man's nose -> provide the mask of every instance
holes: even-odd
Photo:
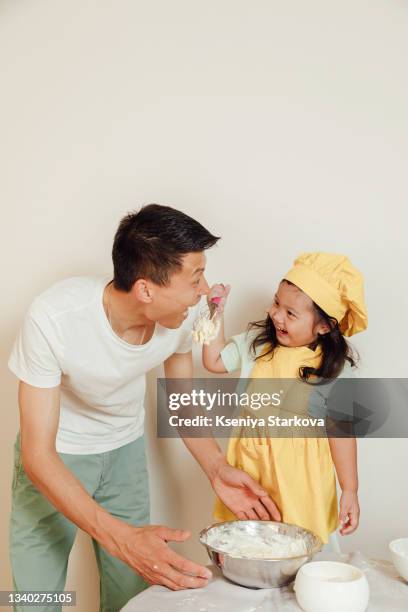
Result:
[[[210,289],[209,285],[205,277],[202,277],[199,289],[199,294],[202,295],[206,295],[209,293]]]

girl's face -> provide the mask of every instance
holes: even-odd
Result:
[[[280,285],[268,312],[275,327],[278,343],[284,346],[291,347],[308,346],[316,340],[319,333],[322,334],[327,333],[331,329],[319,316],[314,307],[313,302],[304,292],[294,285],[288,283],[283,280]]]

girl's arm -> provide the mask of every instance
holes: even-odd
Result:
[[[202,351],[202,359],[204,367],[209,371],[213,373],[226,373],[227,371],[223,363],[221,356],[221,352],[226,345],[224,326],[224,315],[223,313],[226,300],[231,287],[218,284],[212,287],[208,297],[208,303],[215,296],[220,297],[221,299],[218,305],[218,315],[220,318],[220,327],[217,337],[208,345],[204,344]]]
[[[340,503],[339,520],[343,525],[339,532],[343,535],[348,535],[352,533],[357,529],[359,522],[360,511],[358,499],[358,481],[357,458],[357,446],[355,438],[349,438],[329,437],[329,444],[338,479],[342,492]]]
[[[224,327],[224,318],[221,314],[220,328],[217,337],[208,345],[203,344],[202,355],[203,366],[209,371],[213,373],[226,373],[227,371],[223,363],[221,356],[221,352],[226,345]]]

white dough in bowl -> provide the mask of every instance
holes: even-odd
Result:
[[[269,559],[273,558],[278,559],[300,556],[308,554],[307,546],[302,539],[292,537],[286,534],[277,533],[276,531],[271,531],[268,535],[256,533],[250,534],[237,523],[232,529],[230,524],[223,534],[223,529],[210,530],[206,537],[206,543],[219,551],[230,555],[234,557],[257,559]]]

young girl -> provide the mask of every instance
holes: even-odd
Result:
[[[296,379],[312,383],[317,380],[351,376],[355,363],[352,352],[344,336],[350,336],[366,328],[367,320],[362,277],[345,256],[318,252],[301,254],[280,283],[265,320],[250,324],[248,331],[225,342],[223,320],[218,335],[208,346],[203,346],[203,364],[212,373],[232,372],[240,369],[242,378],[266,378]],[[278,507],[283,521],[304,527],[319,535],[325,544],[341,522],[341,535],[350,534],[358,527],[359,518],[356,440],[352,438],[318,437],[297,438],[267,437],[267,433],[258,433],[258,437],[238,437],[230,438],[227,455],[228,463],[245,471],[262,485]],[[238,518],[217,498],[214,515],[218,521],[232,520]],[[230,288],[217,285],[214,289],[222,298],[219,308],[221,313]],[[334,466],[342,492],[338,511]],[[258,518],[254,510],[241,518]]]

